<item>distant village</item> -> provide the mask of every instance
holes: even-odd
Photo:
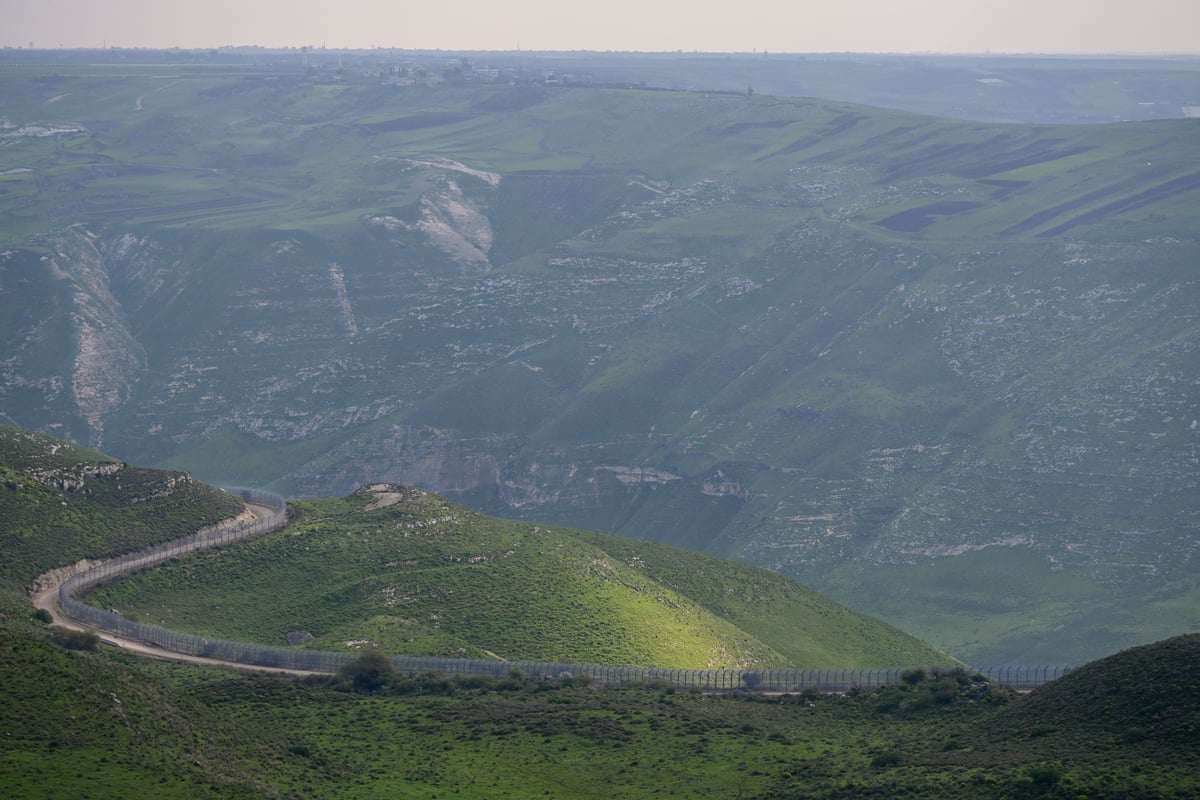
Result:
[[[382,82],[403,86],[426,85],[435,85],[447,83],[508,83],[543,82],[548,84],[567,83],[587,84],[593,82],[593,77],[585,75],[560,74],[554,70],[533,65],[525,66],[510,65],[498,66],[489,62],[475,63],[468,57],[435,58],[433,59],[408,58],[398,63],[373,67],[363,65],[352,70],[364,77],[376,77]]]
[[[382,83],[400,86],[433,86],[445,84],[534,83],[587,85],[596,83],[595,75],[558,69],[554,58],[542,54],[513,52],[503,53],[480,53],[475,57],[463,54],[362,51],[334,53],[301,49],[302,66],[311,73],[331,79],[376,79]]]

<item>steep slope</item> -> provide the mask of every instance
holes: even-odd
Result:
[[[82,559],[95,559],[117,555],[192,533],[202,527],[236,515],[244,508],[242,500],[193,480],[185,473],[133,467],[101,454],[46,435],[7,426],[0,427],[0,613],[24,617],[31,610],[23,593],[41,573],[54,568],[69,566]]]
[[[178,561],[98,590],[93,601],[169,627],[221,638],[283,644],[289,632],[304,631],[315,637],[307,645],[327,650],[375,646],[389,653],[533,661],[562,661],[701,669],[761,666],[846,667],[953,662],[949,657],[890,627],[839,606],[778,575],[706,556],[612,537],[489,518],[417,489],[379,484],[339,500],[309,501],[293,505],[299,521],[281,533]]]
[[[1197,447],[1195,367],[1200,143],[1190,119],[1108,126],[996,125],[954,122],[829,102],[770,97],[521,85],[418,87],[281,75],[273,82],[208,70],[167,85],[150,73],[117,85],[99,75],[13,78],[13,122],[57,126],[55,136],[15,135],[6,154],[39,170],[7,174],[5,251],[0,260],[0,317],[6,326],[1,409],[12,419],[106,441],[124,459],[183,468],[211,481],[265,485],[319,497],[380,480],[424,486],[489,512],[652,539],[768,565],[974,660],[1076,662],[1194,627]],[[93,389],[80,395],[78,295],[52,270],[87,273],[123,356],[86,374]],[[79,249],[54,246],[72,231]]]

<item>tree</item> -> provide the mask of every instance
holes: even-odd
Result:
[[[396,671],[394,665],[388,657],[377,650],[370,649],[363,652],[360,656],[344,665],[338,672],[339,677],[349,680],[353,691],[357,693],[367,694],[375,692],[387,685]]]
[[[56,644],[69,650],[94,651],[100,650],[100,637],[94,632],[54,627],[52,631],[52,641]]]

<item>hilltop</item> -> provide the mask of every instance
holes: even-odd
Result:
[[[99,589],[92,602],[171,628],[219,638],[282,645],[290,632],[303,631],[313,636],[306,646],[329,650],[376,648],[390,654],[610,664],[698,669],[772,667],[834,668],[954,663],[953,659],[904,633],[837,604],[784,577],[757,568],[655,544],[489,517],[412,487],[375,485],[340,499],[293,502],[290,525],[276,534],[183,559]]]
[[[185,470],[208,482],[253,485],[301,496],[338,496],[375,481],[418,486],[487,513],[653,540],[766,566],[975,662],[1075,662],[1196,628],[1197,394],[1195,380],[1200,140],[1189,118],[1106,125],[1009,125],[956,121],[811,98],[546,83],[402,85],[360,75],[186,65],[170,80],[151,68],[12,70],[1,75],[8,119],[0,181],[0,410],[8,419],[106,449],[127,461]]]

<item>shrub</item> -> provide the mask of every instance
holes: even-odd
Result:
[[[497,686],[497,681],[494,677],[486,675],[474,675],[464,677],[458,680],[458,684],[460,688],[468,690],[473,690],[494,691]]]
[[[49,611],[40,607],[32,614],[32,618],[36,621],[45,624],[49,624],[53,622],[53,618]]]
[[[894,751],[885,751],[875,756],[871,761],[871,767],[875,769],[880,769],[898,766],[902,761],[900,754]]]
[[[95,632],[73,630],[62,628],[55,628],[52,635],[52,641],[56,644],[67,649],[83,651],[98,651],[100,646],[100,638]]]
[[[1061,771],[1058,767],[1048,764],[1030,766],[1028,772],[1028,776],[1035,786],[1042,789],[1046,789],[1060,782],[1063,776]]]
[[[395,673],[395,667],[387,656],[376,650],[366,650],[358,657],[341,667],[338,673],[338,677],[349,681],[352,690],[357,693],[373,693],[385,687]]]
[[[563,688],[576,687],[586,688],[592,685],[593,680],[591,675],[584,674],[559,679],[560,683]]]
[[[958,696],[959,688],[959,684],[955,678],[951,676],[940,677],[933,689],[933,699],[936,703],[943,704],[947,704],[953,701]]]

